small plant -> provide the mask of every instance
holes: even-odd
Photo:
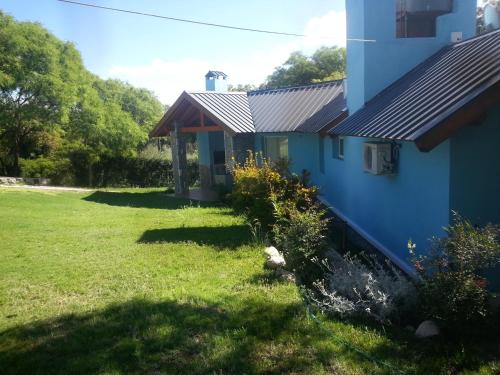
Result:
[[[303,209],[299,209],[293,201],[280,202],[274,199],[274,209],[276,220],[272,232],[276,245],[283,253],[288,268],[295,273],[298,282],[306,287],[311,286],[314,281],[321,277],[321,268],[318,263],[320,259],[324,258],[328,247],[327,235],[328,231],[328,221],[325,217],[325,211],[321,209],[315,204]]]
[[[411,314],[416,302],[416,289],[412,282],[408,279],[390,263],[382,264],[373,257],[366,256],[362,259],[348,254],[343,257],[337,253],[332,253],[330,259],[321,261],[324,267],[324,279],[314,283],[314,289],[308,294],[310,299],[317,304],[320,309],[326,312],[338,314],[342,316],[365,316],[384,323],[402,320],[406,315]]]
[[[316,194],[316,188],[305,186],[301,178],[283,169],[283,165],[280,165],[280,170],[278,170],[269,162],[264,158],[250,153],[243,165],[235,165],[233,172],[234,182],[233,190],[231,196],[232,204],[236,211],[245,213],[250,222],[259,221],[263,230],[270,231],[275,222],[275,218],[273,206],[273,199],[281,202],[286,201],[293,201],[297,207],[304,208],[310,205]]]
[[[422,280],[419,290],[419,305],[425,318],[431,318],[437,320],[446,328],[451,330],[460,329],[472,329],[485,323],[491,312],[488,302],[488,281],[481,273],[486,269],[494,266],[499,262],[500,248],[499,240],[500,228],[491,224],[481,228],[477,228],[454,212],[454,222],[446,229],[448,236],[440,239],[434,239],[430,254],[426,256],[418,256],[415,252],[415,245],[410,241],[408,246],[413,263]]]

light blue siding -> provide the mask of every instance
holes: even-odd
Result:
[[[210,166],[211,160],[211,156],[209,140],[209,133],[207,132],[198,132],[196,135],[197,144],[198,152],[198,160],[200,165],[209,166]]]
[[[449,169],[450,147],[449,142],[445,142],[429,153],[420,153],[413,143],[403,143],[400,150],[399,169],[398,173],[392,176],[378,176],[363,172],[363,143],[369,139],[346,137],[345,142],[345,155],[343,160],[332,157],[331,142],[325,143],[326,173],[320,188],[322,196],[355,227],[361,229],[364,235],[375,240],[393,255],[403,262],[407,261],[406,244],[411,237],[421,251],[427,247],[429,237],[443,234],[442,228],[448,224],[449,212]]]
[[[452,13],[437,18],[436,38],[396,38],[396,0],[347,0],[346,4],[347,20],[347,32],[348,38],[371,40],[376,42],[347,41],[347,50],[348,109],[352,113],[362,107],[365,103],[383,89],[443,47],[450,44],[451,32],[461,31],[464,39],[469,38],[475,35],[476,15],[476,0],[455,0]]]
[[[500,107],[489,113],[486,119],[481,125],[469,127],[460,130],[451,140],[451,208],[469,219],[475,224],[483,225],[489,222],[500,223],[500,159],[499,155],[500,137]]]

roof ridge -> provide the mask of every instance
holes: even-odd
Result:
[[[482,34],[476,35],[474,36],[459,42],[455,43],[451,45],[452,48],[455,47],[470,43],[476,40],[481,39],[485,37],[488,37],[497,33],[500,33],[500,29],[495,29]]]
[[[345,79],[340,79],[336,80],[333,80],[316,83],[312,83],[301,85],[294,85],[279,87],[263,89],[251,90],[246,93],[249,95],[253,95],[260,94],[268,92],[273,92],[285,91],[295,89],[301,89],[318,87],[322,87],[331,86],[331,85],[340,83]]]
[[[210,91],[204,90],[206,91],[185,91],[189,94],[213,94],[232,95],[245,95],[248,93],[237,91],[239,92],[233,91]]]

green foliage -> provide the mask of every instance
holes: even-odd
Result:
[[[78,72],[82,67],[81,57],[71,44],[61,42],[39,25],[32,23],[19,23],[0,12],[0,148],[6,150],[7,158],[4,162],[12,174],[19,174],[19,156],[28,156],[33,146],[33,139],[43,133],[52,133],[67,120],[67,111],[76,94],[74,87],[79,78]]]
[[[326,212],[318,206],[314,204],[301,209],[297,208],[296,202],[292,201],[274,201],[274,213],[276,218],[276,222],[272,229],[274,241],[277,247],[283,254],[288,268],[295,273],[297,279],[300,284],[309,287],[322,276],[322,270],[319,261],[325,257],[328,247],[328,242],[327,238],[328,230],[328,221],[325,217]]]
[[[499,240],[500,230],[498,226],[488,225],[482,228],[476,228],[468,221],[455,214],[454,221],[447,229],[447,237],[435,240],[429,256],[416,256],[415,251],[415,246],[410,242],[408,247],[415,267],[423,279],[419,289],[421,310],[426,317],[441,321],[444,326],[451,329],[473,329],[480,324],[485,323],[490,313],[487,288],[488,282],[481,274],[485,269],[497,265],[500,259],[500,244]]]
[[[20,159],[20,163],[22,171],[21,177],[36,178],[48,178],[51,180],[51,184],[70,186],[74,184],[74,175],[72,165],[69,159],[47,158],[42,157],[35,159]]]
[[[93,181],[91,185],[99,187],[106,187],[110,186],[119,187],[158,187],[173,186],[173,170],[171,161],[160,159],[151,159],[135,157],[124,157],[117,156],[113,157],[104,157],[94,165]],[[187,169],[189,185],[194,185],[198,178],[198,166],[196,162],[188,161]]]
[[[77,180],[93,181],[92,168],[102,157],[133,157],[146,142],[150,131],[163,114],[164,108],[154,95],[148,90],[135,88],[128,84],[117,80],[103,80],[86,71],[79,53],[72,44],[60,41],[40,25],[28,22],[18,22],[0,11],[0,173],[20,175],[19,158],[30,159],[42,158],[41,163],[54,159],[86,161],[84,176],[77,176]]]
[[[278,169],[264,158],[261,158],[260,164],[255,156],[250,153],[243,165],[236,165],[233,172],[234,184],[231,199],[235,210],[246,214],[250,222],[258,222],[262,229],[269,232],[276,220],[274,213],[274,207],[273,202],[289,201],[293,202],[299,207],[307,207],[312,201],[316,194],[316,188],[312,188],[306,187],[305,182],[298,176],[291,174],[288,170],[284,171],[282,165]]]
[[[258,89],[258,87],[254,85],[250,84],[243,84],[231,85],[232,84],[228,85],[228,91],[231,92],[245,92],[252,91]]]
[[[320,47],[310,58],[299,52],[294,52],[282,66],[276,68],[274,72],[268,77],[264,86],[268,88],[275,87],[306,84],[341,79],[345,77],[346,63],[346,53],[345,48],[333,47]]]

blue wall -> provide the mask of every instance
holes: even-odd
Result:
[[[451,195],[450,200],[452,209],[457,211],[463,216],[468,218],[475,224],[483,225],[489,222],[500,223],[500,159],[499,155],[500,135],[500,107],[490,112],[483,123],[478,126],[468,127],[460,130],[456,135],[451,138]]]
[[[319,156],[318,141],[319,137],[317,134],[295,133],[257,133],[255,139],[255,152],[260,152],[264,153],[263,146],[264,145],[263,141],[266,136],[288,136],[288,150],[290,163],[290,168],[293,173],[301,174],[304,169],[309,171],[313,179],[312,183],[319,184]]]
[[[198,152],[198,161],[199,165],[208,166],[212,171],[213,159],[213,155],[214,151],[225,151],[224,142],[224,134],[221,130],[216,132],[197,132],[196,137]]]
[[[407,243],[410,238],[417,244],[417,248],[422,251],[428,247],[428,239],[433,236],[443,234],[442,228],[448,224],[449,214],[449,180],[450,142],[445,142],[428,153],[421,153],[413,143],[401,143],[398,173],[392,176],[372,175],[363,171],[363,143],[371,139],[345,137],[344,160],[332,157],[332,141],[325,142],[326,173],[320,188],[321,194],[354,228],[359,230],[366,237],[375,241],[402,262],[408,261]]]
[[[197,144],[198,152],[198,161],[200,165],[210,166],[211,162],[211,155],[209,139],[209,134],[211,133],[205,132],[197,132],[196,135]]]
[[[228,84],[227,79],[211,77],[212,78],[206,78],[206,91],[212,91],[227,92],[228,90]]]
[[[476,15],[476,0],[455,0],[453,12],[442,16],[437,19],[436,38],[396,38],[396,0],[346,0],[347,22],[347,32],[348,38],[375,40],[376,42],[347,41],[347,50],[348,106],[351,114],[362,107],[365,103],[383,89],[417,65],[446,45],[450,44],[451,32],[462,31],[464,40],[475,35]]]

